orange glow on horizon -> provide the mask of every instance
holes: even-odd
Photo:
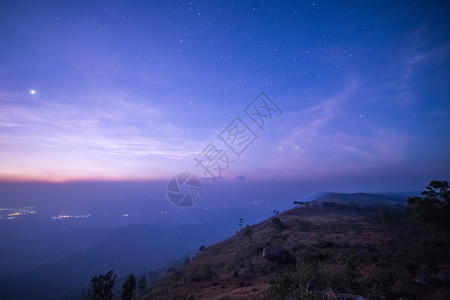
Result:
[[[140,177],[125,177],[103,176],[90,177],[90,176],[82,177],[84,176],[49,176],[15,175],[0,175],[0,182],[20,183],[23,182],[38,182],[55,183],[78,182],[99,182],[103,181],[118,182],[136,182],[155,181],[159,181],[168,180],[171,178],[166,176]]]

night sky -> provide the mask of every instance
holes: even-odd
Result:
[[[208,176],[198,162],[214,155],[224,170],[209,169],[224,178],[324,180],[334,179],[349,183],[362,179],[373,182],[372,189],[397,180],[421,187],[432,179],[448,179],[450,174],[450,6],[444,1],[103,1],[4,1],[0,2],[0,179],[57,181],[74,180],[133,180],[168,179],[180,172],[192,172],[200,178]],[[246,135],[232,141],[241,148],[236,154],[225,142],[233,129]],[[245,108],[261,101],[260,91],[267,107],[257,106],[265,117],[245,113]],[[257,121],[264,119],[264,126],[258,126]]]

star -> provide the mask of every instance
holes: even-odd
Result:
[[[34,94],[32,95],[36,94],[36,90],[32,90],[34,89],[30,90],[30,94]]]

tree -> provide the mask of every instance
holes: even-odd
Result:
[[[202,252],[206,250],[206,247],[203,245],[201,245],[199,249],[199,252]]]
[[[272,218],[272,227],[276,230],[280,232],[282,232],[285,228],[285,224],[283,224],[281,220],[277,217],[276,216],[273,220]]]
[[[293,203],[296,209],[297,208],[303,206],[305,203],[301,201],[293,201]]]
[[[140,280],[139,279],[138,288],[140,293],[141,293],[145,290],[147,285],[146,280],[146,276],[142,276]]]
[[[448,230],[450,230],[450,193],[448,181],[438,181],[434,180],[425,188],[427,189],[420,194],[423,196],[410,197],[408,200],[409,207],[414,217],[423,222],[437,224],[443,226]]]
[[[250,240],[251,245],[249,246],[252,246],[253,242],[252,238],[253,232],[254,231],[250,228],[247,228],[244,234],[244,236],[248,236]]]
[[[114,295],[112,291],[116,277],[116,275],[113,275],[113,271],[109,271],[107,274],[103,275],[94,276],[91,280],[91,288],[87,293],[88,299],[99,300],[111,300]]]
[[[129,275],[128,275],[122,287],[122,292],[121,299],[126,300],[131,300],[133,296],[133,292],[136,287],[136,279],[134,275],[135,274],[131,274]]]

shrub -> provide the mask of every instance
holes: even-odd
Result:
[[[277,217],[276,217],[272,219],[272,226],[276,231],[281,232],[285,230],[286,228],[285,224],[283,224],[281,220]]]

